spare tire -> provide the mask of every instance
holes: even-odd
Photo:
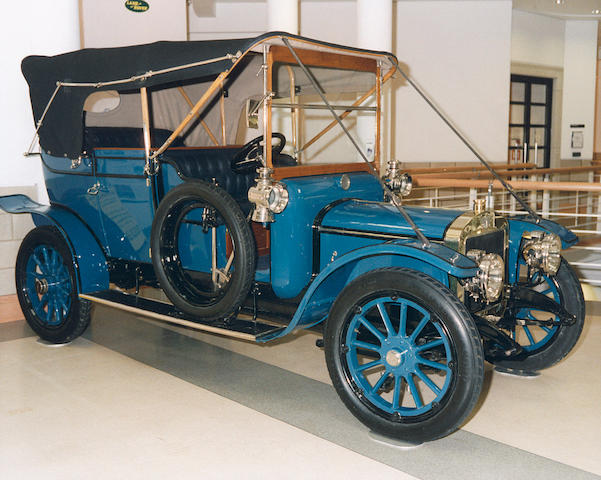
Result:
[[[236,312],[248,294],[254,277],[256,262],[256,251],[250,227],[237,203],[226,191],[215,185],[201,181],[183,183],[169,191],[160,202],[153,221],[151,235],[151,255],[155,273],[162,289],[176,307],[187,314],[209,320],[228,317]]]

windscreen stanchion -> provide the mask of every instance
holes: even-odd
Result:
[[[459,130],[443,112],[434,103],[412,79],[400,68],[395,57],[388,57],[395,68],[442,120],[448,126],[476,157],[482,164],[505,189],[515,198],[525,211],[535,218],[538,224],[541,218],[513,189],[489,164],[471,143],[464,134],[462,134]]]
[[[343,123],[342,120],[335,110],[327,100],[323,91],[314,77],[310,70],[306,67],[290,44],[287,38],[281,37],[283,42],[289,50],[301,69],[305,74],[339,125],[368,166],[370,172],[377,180],[392,203],[411,227],[422,244],[426,247],[430,245],[429,240],[424,235],[403,207],[398,197],[380,177],[375,169],[363,151]]]

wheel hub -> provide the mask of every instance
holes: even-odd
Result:
[[[392,367],[397,367],[404,362],[406,350],[402,352],[395,349],[392,349],[387,352],[385,359],[388,364]]]
[[[35,285],[36,293],[41,296],[46,294],[48,291],[48,283],[46,279],[35,279]]]

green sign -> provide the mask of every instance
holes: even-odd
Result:
[[[125,3],[125,7],[129,10],[133,12],[142,13],[147,11],[150,7],[149,3],[143,0],[126,0]]]

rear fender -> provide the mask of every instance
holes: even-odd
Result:
[[[432,244],[425,246],[413,239],[404,239],[356,249],[343,255],[323,269],[315,278],[307,290],[289,325],[285,329],[257,338],[258,342],[266,342],[286,335],[296,329],[310,327],[325,320],[332,304],[342,289],[352,280],[366,272],[385,267],[402,267],[421,271],[449,287],[449,276],[460,278],[472,277],[477,273],[478,267],[472,260],[441,244]]]
[[[78,293],[88,293],[109,288],[109,276],[106,258],[98,242],[85,223],[74,214],[66,209],[55,205],[42,205],[23,195],[12,195],[0,197],[0,208],[8,213],[17,214],[30,213],[36,226],[49,225],[55,226],[62,234],[72,254],[73,263],[77,278]]]

